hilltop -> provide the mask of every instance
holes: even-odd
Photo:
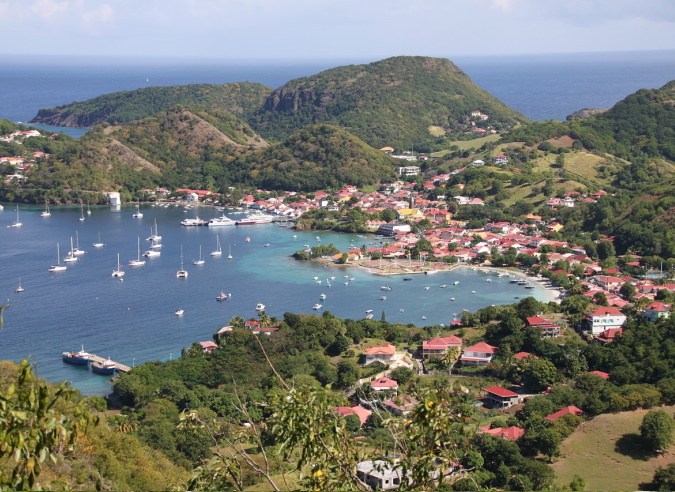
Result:
[[[184,86],[151,87],[102,95],[82,102],[76,102],[52,108],[42,109],[29,123],[34,123],[68,127],[80,127],[89,128],[102,123],[118,124],[139,120],[169,109],[177,105],[202,105],[226,110],[231,113],[246,117],[260,106],[272,89],[259,83],[240,82],[220,85],[214,84],[192,84]]]
[[[353,65],[333,68],[312,76],[294,80],[275,90],[266,100],[263,107],[249,119],[251,126],[267,139],[279,140],[296,130],[312,123],[327,123],[342,127],[374,147],[392,146],[398,148],[429,147],[449,134],[453,135],[471,131],[471,112],[478,110],[489,119],[474,121],[478,126],[488,126],[497,130],[505,130],[529,121],[526,117],[515,111],[479,87],[459,68],[447,59],[424,57],[400,56],[364,65]]]

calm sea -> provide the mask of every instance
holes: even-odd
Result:
[[[167,86],[194,83],[222,83],[242,81],[258,82],[276,88],[293,79],[314,74],[331,67],[374,61],[361,59],[316,61],[311,62],[281,61],[249,63],[220,61],[85,59],[61,57],[21,57],[0,55],[0,117],[15,121],[28,121],[41,109],[88,99],[102,94],[151,86]],[[446,56],[461,68],[481,87],[533,120],[563,119],[572,112],[586,107],[607,108],[640,88],[658,88],[675,78],[675,51],[656,51],[652,52],[602,53],[485,57],[462,57]],[[65,130],[75,136],[82,135],[81,131]]]
[[[289,256],[306,245],[334,244],[340,248],[376,244],[380,239],[370,234],[366,239],[346,234],[296,231],[276,224],[220,227],[182,227],[179,220],[196,215],[197,209],[145,207],[143,219],[132,218],[133,208],[110,209],[98,206],[81,222],[79,208],[56,208],[50,217],[40,217],[41,208],[20,207],[21,228],[8,227],[17,217],[12,205],[6,204],[0,215],[0,300],[11,305],[4,313],[4,326],[0,331],[0,360],[19,360],[30,354],[38,364],[40,375],[52,381],[69,380],[86,394],[104,394],[110,390],[108,379],[61,362],[61,352],[83,349],[131,366],[150,360],[166,360],[180,355],[181,349],[197,341],[207,341],[234,316],[256,317],[256,303],[264,303],[269,314],[281,318],[286,311],[319,314],[325,309],[340,317],[360,319],[371,309],[378,320],[384,311],[387,321],[423,325],[448,324],[465,309],[473,311],[490,304],[507,304],[529,295],[548,301],[551,294],[538,286],[530,291],[509,282],[509,278],[467,269],[432,275],[418,275],[406,282],[400,276],[380,277],[355,268],[335,267],[295,261]],[[164,244],[161,255],[136,268],[126,266],[137,254],[137,237],[144,251],[155,220]],[[71,236],[87,253],[76,263],[69,263],[66,271],[51,274],[47,269],[57,261],[57,243],[62,257],[68,252]],[[126,274],[121,281],[111,276],[119,254]],[[188,279],[178,279],[181,246]],[[203,207],[197,211],[202,219],[219,215],[214,209]],[[208,255],[216,247],[217,235],[224,251],[222,258]],[[206,264],[197,267],[192,261],[199,257],[200,245]],[[224,303],[215,300],[221,292],[233,295]],[[100,235],[104,248],[92,248]],[[388,284],[393,290],[384,293],[379,287]],[[322,311],[313,311],[314,303],[322,303]],[[182,317],[173,314],[179,308],[185,309]],[[14,293],[20,282],[25,291]],[[231,218],[242,217],[229,211]]]

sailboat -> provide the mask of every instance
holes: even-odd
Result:
[[[48,201],[46,199],[45,204],[45,209],[41,214],[42,217],[47,217],[51,216],[51,213],[49,209]]]
[[[217,245],[215,250],[210,253],[210,256],[222,256],[222,249],[220,245],[219,238],[218,234],[217,236]]]
[[[69,252],[65,258],[64,257],[64,262],[75,262],[79,260],[75,254],[75,253],[73,245],[73,240],[71,236],[70,240],[71,248]]]
[[[181,258],[180,266],[180,270],[176,273],[177,278],[187,278],[188,276],[188,272],[184,270],[183,261],[183,254],[182,245],[181,248],[181,253],[180,260]]]
[[[80,221],[84,221],[85,220],[83,207],[83,203],[81,201],[81,214],[79,218]]]
[[[88,200],[87,213],[87,215],[91,215],[90,204]]]
[[[24,291],[25,289],[22,287],[21,282],[21,278],[19,278],[19,283],[18,287],[15,290],[16,293],[20,293]]]
[[[136,206],[136,211],[133,215],[134,218],[141,218],[143,217],[143,213],[141,213],[139,208],[140,206],[139,202]]]
[[[137,259],[133,259],[129,261],[129,266],[142,266],[146,264],[145,260],[141,260],[140,247],[140,237],[138,237],[137,240],[138,244],[137,255]]]
[[[17,204],[16,209],[16,218],[15,222],[10,226],[13,227],[20,227],[22,226],[22,222],[20,222],[19,215],[19,208]]]
[[[92,246],[96,248],[100,248],[104,246],[104,243],[101,242],[100,232],[98,232],[98,242],[92,244]]]
[[[195,260],[193,260],[193,264],[196,265],[202,265],[206,262],[205,261],[202,256],[202,249],[201,244],[199,250],[200,250],[199,257],[199,259]]]
[[[119,252],[117,255],[117,269],[115,270],[113,270],[112,275],[114,277],[123,277],[125,274],[126,273],[122,270],[121,269],[119,257],[120,257]]]
[[[231,253],[231,248],[229,244],[228,247],[228,259],[232,259],[233,257]]]
[[[155,218],[154,234],[151,226],[151,234],[146,240],[154,242],[160,242],[162,238],[163,237],[158,234],[157,225],[156,219]]]
[[[75,247],[72,251],[75,256],[80,256],[85,254],[87,252],[79,248],[79,234],[77,230],[76,233],[76,238]]]
[[[50,266],[49,271],[52,272],[62,271],[67,269],[68,268],[64,265],[60,265],[60,252],[59,245],[57,242],[57,264],[55,265]]]

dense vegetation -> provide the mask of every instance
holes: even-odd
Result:
[[[470,112],[477,110],[489,115],[489,120],[480,123],[502,131],[529,120],[474,84],[471,79],[449,60],[424,57],[395,57],[365,65],[353,65],[334,68],[309,77],[294,80],[275,90],[267,99],[264,106],[248,121],[265,138],[280,140],[298,129],[313,123],[327,123],[342,127],[374,147],[391,146],[400,149],[428,149],[446,142],[445,133],[455,135],[469,130]],[[435,136],[430,133],[429,127],[437,127],[442,130]]]
[[[52,108],[41,109],[31,123],[37,123],[70,127],[92,127],[101,123],[118,124],[139,120],[169,109],[177,105],[202,105],[225,110],[245,118],[260,106],[272,89],[257,83],[241,82],[220,85],[212,84],[194,84],[183,86],[151,87],[102,95],[82,102],[76,102]]]

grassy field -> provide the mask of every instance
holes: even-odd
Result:
[[[639,433],[639,427],[647,410],[638,410],[633,412],[625,412],[614,414],[603,414],[580,426],[561,446],[561,457],[553,466],[559,487],[569,483],[576,473],[587,480],[586,490],[641,490],[641,484],[646,484],[650,482],[657,467],[675,463],[675,454],[672,450],[656,457],[642,449]],[[675,411],[675,405],[662,408],[672,415]]]
[[[456,145],[459,149],[464,150],[471,148],[478,149],[488,142],[498,141],[501,137],[497,134],[494,134],[483,137],[466,141],[463,140],[459,141],[454,141],[449,143],[450,146]],[[446,154],[452,151],[449,150],[445,150],[437,152],[431,154],[431,157],[441,157]]]

